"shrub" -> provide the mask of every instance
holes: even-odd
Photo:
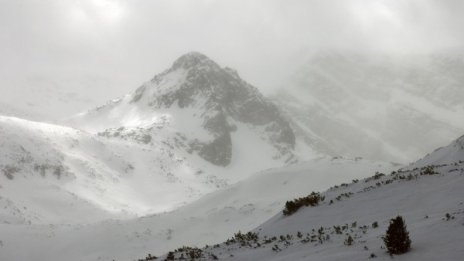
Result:
[[[190,248],[189,254],[188,252],[190,258],[193,259],[197,258],[201,258],[202,256],[202,250],[197,248],[192,248],[191,250]]]
[[[340,226],[334,226],[335,233],[338,234],[342,234],[342,230]]]
[[[408,231],[407,231],[405,223],[401,216],[397,216],[396,218],[390,220],[390,224],[387,230],[385,237],[383,238],[385,245],[387,249],[390,254],[402,254],[407,252],[410,250],[411,242]]]
[[[283,211],[283,214],[288,216],[296,212],[303,206],[315,206],[319,204],[319,203],[322,199],[320,194],[315,192],[312,192],[311,194],[305,197],[299,198],[292,201],[287,201],[285,205],[285,207]]]
[[[3,167],[2,171],[6,177],[10,180],[13,180],[14,176],[13,174],[14,174],[20,171],[20,169],[14,166],[7,165]]]
[[[173,252],[169,252],[166,258],[166,260],[174,260],[175,257]]]
[[[351,236],[350,234],[345,240],[344,243],[345,245],[350,246],[353,244],[354,240]]]
[[[234,243],[238,243],[242,246],[251,246],[251,243],[257,243],[257,242],[259,238],[258,234],[253,232],[249,232],[244,234],[239,231],[239,232],[234,234],[234,237],[231,238],[226,241],[226,245],[232,244]]]
[[[432,166],[426,166],[421,169],[420,175],[432,175],[439,174],[438,172],[434,171],[434,167]]]

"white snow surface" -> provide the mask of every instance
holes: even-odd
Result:
[[[413,166],[422,167],[429,165],[449,164],[457,162],[464,161],[464,135],[453,142],[448,146],[436,149],[433,153],[428,154],[422,159],[416,162]]]
[[[169,212],[132,219],[110,211],[72,191],[72,203],[63,195],[70,194],[65,184],[86,174],[75,171],[79,165],[66,164],[68,157],[93,152],[98,148],[99,155],[106,155],[105,147],[111,145],[112,151],[122,145],[133,153],[134,148],[128,143],[103,142],[87,133],[53,125],[31,122],[9,117],[2,117],[0,130],[10,138],[2,140],[2,147],[13,153],[3,153],[2,167],[20,162],[23,169],[12,172],[13,180],[3,175],[0,192],[2,208],[0,228],[0,260],[130,260],[146,257],[148,253],[159,255],[185,245],[199,247],[211,245],[203,250],[203,259],[213,259],[212,253],[220,259],[235,260],[359,260],[368,259],[372,253],[380,260],[391,259],[382,247],[382,237],[390,219],[400,214],[405,218],[413,244],[411,252],[394,258],[401,260],[459,260],[463,253],[460,243],[463,239],[464,209],[462,186],[464,179],[464,164],[462,138],[391,175],[366,178],[377,172],[387,173],[399,166],[372,162],[361,159],[328,158],[324,157],[300,164],[261,172],[234,185],[217,191]],[[319,206],[303,208],[291,216],[283,216],[281,212],[286,201],[342,183],[322,193],[325,199]],[[212,247],[215,243],[223,241],[239,231],[251,231],[258,233],[260,246],[253,242],[248,242],[243,246],[239,243],[225,243]],[[42,162],[40,155],[47,155],[46,162],[53,166],[60,163],[64,166],[59,179],[46,168],[44,177],[33,169],[33,164]],[[320,228],[331,238],[310,242]],[[348,233],[356,240],[352,246],[343,245]],[[336,234],[333,226],[348,226],[341,235]],[[76,137],[80,139],[73,149],[69,142],[69,136]],[[424,175],[428,165],[433,165],[434,175]],[[108,154],[106,164],[110,164],[113,154]],[[267,239],[278,238],[270,243],[265,243],[264,235]],[[380,227],[373,229],[372,223],[378,221]],[[70,217],[53,211],[69,212]],[[65,147],[74,153],[63,153]],[[279,235],[290,236],[282,241]],[[302,232],[302,238],[298,238],[297,231]],[[447,221],[445,213],[453,217]],[[92,139],[86,147],[86,139]],[[119,160],[116,167],[125,162]],[[161,195],[161,201],[169,198]],[[16,246],[25,246],[27,251]],[[121,183],[127,183],[120,176]],[[136,186],[144,186],[139,181]]]
[[[10,222],[17,223],[82,223],[110,217],[127,218],[171,210],[225,185],[226,181],[218,176],[206,174],[215,172],[215,168],[206,169],[203,173],[199,167],[192,167],[191,162],[195,162],[194,158],[187,159],[158,147],[140,145],[135,143],[103,138],[81,131],[66,127],[23,120],[17,118],[0,116],[0,178],[2,186],[0,193],[2,200],[10,202],[9,207],[1,209],[0,213],[11,218]],[[92,209],[93,211],[80,210],[81,208]],[[83,212],[88,214],[79,215]]]
[[[452,144],[433,153],[416,163],[387,175],[379,173],[371,177],[333,187],[321,194],[325,198],[319,205],[312,207],[303,207],[289,217],[279,213],[251,231],[258,236],[257,240],[236,238],[220,244],[207,246],[201,249],[202,260],[367,260],[410,260],[414,261],[433,260],[446,260],[455,261],[462,260],[464,235],[464,191],[462,187],[464,183],[464,151],[461,138]],[[392,257],[387,253],[382,239],[392,218],[400,215],[405,219],[412,243],[411,250],[405,254]],[[187,257],[191,250],[187,249],[174,252],[175,259],[183,255]],[[349,235],[354,239],[350,246],[345,243]],[[375,221],[379,227],[374,226]],[[336,227],[340,229],[338,233]]]
[[[195,245],[200,246],[224,240],[238,230],[249,231],[282,210],[285,201],[291,198],[304,195],[309,191],[324,189],[334,182],[348,182],[356,177],[367,176],[378,170],[388,170],[394,167],[390,164],[375,163],[362,160],[321,158],[305,163],[289,167],[265,171],[225,189],[209,194],[194,202],[170,212],[133,219],[125,220],[118,219],[84,224],[57,224],[53,225],[37,224],[19,225],[0,224],[1,238],[3,245],[0,257],[9,260],[130,260],[143,257],[148,253],[162,254],[171,249],[187,245]],[[22,251],[15,247],[19,244],[28,245],[28,251]],[[341,174],[340,169],[345,170]]]

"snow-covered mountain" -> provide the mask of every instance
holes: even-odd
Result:
[[[193,255],[205,260],[347,260],[391,260],[391,256],[386,252],[382,239],[392,218],[400,215],[405,218],[412,242],[411,252],[393,258],[400,260],[460,260],[464,252],[462,245],[464,238],[464,191],[462,187],[464,183],[464,150],[461,138],[448,146],[432,153],[423,159],[406,168],[395,171],[388,175],[378,172],[367,178],[335,186],[320,194],[315,194],[320,199],[314,206],[302,207],[292,214],[286,216],[281,212],[248,233],[239,231],[224,243],[211,245],[200,248],[196,245],[180,248],[161,258],[175,257],[169,260],[178,260]]]
[[[293,128],[298,136],[305,137],[307,142],[315,149],[334,155],[359,156],[379,160],[389,160],[406,164],[437,147],[448,143],[464,132],[464,121],[458,119],[464,118],[464,73],[464,60],[462,54],[449,54],[397,56],[382,56],[372,57],[340,51],[319,53],[309,60],[282,88],[275,99],[293,120]]]
[[[203,54],[193,52],[184,55],[177,59],[170,68],[159,74],[132,93],[98,108],[78,115],[68,121],[72,126],[113,139],[126,139],[153,146],[165,148],[175,154],[194,154],[215,166],[230,167],[236,165],[255,165],[257,170],[296,162],[295,149],[296,143],[294,134],[287,119],[282,116],[278,108],[255,88],[240,78],[235,70],[228,68],[222,68]],[[251,173],[242,169],[241,172]],[[307,148],[307,154],[312,152]]]
[[[1,199],[3,207],[1,211],[1,222],[22,224],[35,223],[86,223],[111,218],[125,218],[168,211],[199,198],[203,195],[243,179],[261,170],[296,162],[295,150],[296,142],[292,129],[275,105],[260,94],[257,89],[240,79],[236,72],[228,68],[222,68],[204,55],[197,53],[189,53],[176,60],[171,68],[158,75],[132,93],[103,106],[72,118],[69,122],[81,130],[50,124],[35,122],[12,117],[0,116],[0,167],[2,184]],[[77,218],[81,212],[88,213],[82,218]]]
[[[236,72],[227,68],[222,68],[204,55],[197,53],[189,53],[176,60],[172,67],[145,84],[132,93],[89,112],[75,116],[66,122],[76,128],[37,122],[6,116],[0,116],[0,227],[9,237],[0,239],[0,246],[11,238],[15,238],[33,228],[43,232],[46,237],[55,232],[44,224],[75,229],[105,220],[124,220],[146,215],[171,211],[196,200],[201,196],[245,179],[262,170],[298,162],[299,157],[297,142],[288,122],[275,105],[259,93],[257,89],[240,79]],[[170,226],[185,226],[184,222],[171,215],[165,220],[163,229]],[[313,155],[310,149],[306,147],[305,156]],[[92,238],[97,238],[92,231],[88,231]],[[214,234],[214,239],[218,239],[219,234]],[[140,221],[135,218],[134,225]],[[178,223],[169,223],[170,219]],[[32,236],[33,240],[41,237]]]
[[[0,121],[0,185],[0,242],[1,248],[0,259],[11,260],[48,260],[57,258],[71,260],[89,260],[129,258],[151,252],[160,254],[174,247],[198,242],[211,243],[223,240],[237,229],[250,230],[276,213],[287,198],[300,195],[309,188],[318,189],[329,186],[330,182],[347,182],[355,177],[367,175],[375,171],[392,169],[391,165],[363,160],[324,157],[302,164],[255,174],[230,187],[215,192],[195,201],[201,195],[227,185],[225,178],[246,167],[238,166],[216,166],[195,155],[186,154],[182,159],[172,153],[176,151],[128,139],[110,138],[67,127],[1,116]],[[18,251],[17,244],[27,246],[28,251]],[[134,217],[151,213],[158,214],[140,218]],[[206,173],[219,173],[214,176]]]
[[[309,83],[310,95],[301,95],[306,89],[293,88],[277,99],[285,113],[229,68],[222,68],[203,54],[189,53],[176,60],[172,66],[130,94],[67,120],[68,127],[0,115],[0,260],[131,260],[144,257],[149,253],[159,255],[186,245],[194,246],[173,253],[175,257],[199,255],[204,259],[257,260],[322,260],[390,258],[381,247],[381,238],[391,217],[401,214],[405,217],[412,236],[413,250],[399,260],[453,260],[463,254],[459,244],[463,239],[464,207],[462,187],[464,172],[464,141],[462,137],[445,147],[438,149],[409,166],[385,176],[400,165],[369,160],[379,158],[404,162],[427,149],[435,142],[463,132],[461,122],[456,121],[464,110],[460,99],[462,78],[456,68],[460,63],[456,60],[434,60],[423,69],[424,62],[392,63],[366,61],[362,58],[325,56],[310,65]],[[281,213],[286,201],[326,189],[318,206],[301,208],[287,217]],[[426,236],[432,234],[446,246],[443,250]],[[350,158],[326,156],[322,153],[363,156]],[[246,235],[238,232],[233,239],[219,244],[240,230],[253,232]],[[343,244],[349,234],[354,240],[350,247]],[[362,110],[367,105],[382,108],[374,111]],[[431,83],[423,92],[416,86]]]

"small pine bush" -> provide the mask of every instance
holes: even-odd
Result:
[[[352,235],[349,235],[344,242],[345,245],[350,246],[353,244],[354,240],[351,236]]]
[[[406,228],[405,222],[401,216],[397,216],[397,217],[391,220],[384,239],[383,239],[388,252],[391,254],[395,254],[397,255],[405,253],[409,251],[411,245],[411,241],[409,237],[409,233]]]

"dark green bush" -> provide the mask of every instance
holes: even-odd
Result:
[[[289,201],[286,202],[285,207],[283,211],[283,214],[288,216],[296,212],[303,206],[317,206],[322,199],[320,193],[312,192],[310,195]]]
[[[387,249],[390,254],[401,254],[405,253],[409,251],[411,246],[411,241],[409,237],[409,233],[406,228],[405,222],[401,216],[397,216],[396,218],[390,220],[390,224],[388,228],[385,236],[383,240]]]

